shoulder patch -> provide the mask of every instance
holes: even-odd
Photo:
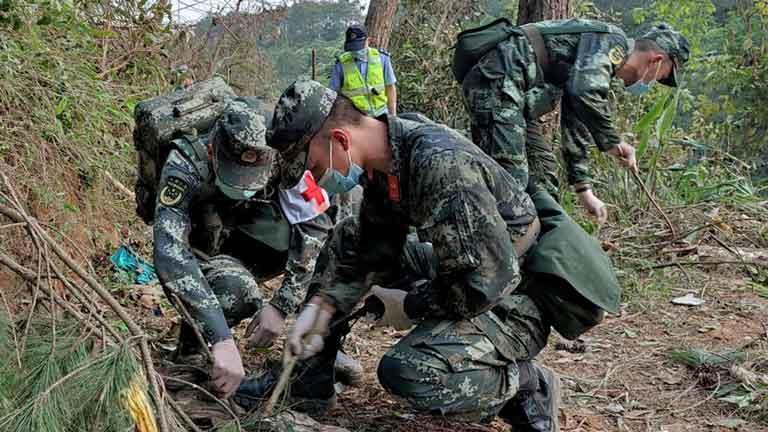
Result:
[[[626,55],[625,51],[622,47],[617,45],[610,49],[608,56],[612,64],[618,66],[623,62]]]
[[[168,207],[172,207],[178,205],[184,197],[188,188],[188,183],[177,177],[172,176],[167,179],[166,184],[161,191],[159,195],[159,200],[161,204]]]

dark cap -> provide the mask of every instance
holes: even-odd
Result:
[[[367,31],[364,25],[358,24],[354,24],[349,26],[345,34],[345,38],[344,51],[357,51],[363,49],[365,45],[365,41],[367,38]]]
[[[649,40],[653,42],[663,51],[668,55],[673,62],[673,69],[669,76],[659,81],[661,83],[668,86],[675,87],[678,85],[677,75],[682,69],[689,58],[690,52],[689,42],[682,34],[676,31],[668,24],[664,23],[660,23],[638,39]]]
[[[309,142],[320,129],[330,112],[337,97],[337,93],[315,81],[309,80],[299,80],[290,85],[280,97],[275,107],[274,114],[267,136],[268,145],[279,152],[284,162],[281,167],[281,187],[287,189],[296,185],[305,171]]]
[[[263,189],[267,184],[271,176],[272,168],[276,158],[276,151],[266,145],[266,128],[264,118],[244,103],[239,101],[234,101],[229,103],[223,114],[217,121],[211,133],[211,141],[213,149],[213,165],[216,175],[220,181],[233,188],[253,191]]]

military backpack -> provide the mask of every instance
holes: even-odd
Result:
[[[178,89],[168,94],[159,96],[140,102],[134,110],[135,126],[133,133],[134,146],[138,154],[137,177],[135,188],[137,214],[148,224],[153,223],[157,188],[163,166],[171,150],[177,149],[192,157],[192,160],[207,160],[207,135],[217,119],[223,113],[228,101],[237,97],[233,90],[219,76],[209,80],[198,82],[185,89]]]
[[[489,52],[512,35],[518,35],[527,37],[537,57],[537,62],[543,71],[547,70],[549,62],[543,36],[558,34],[607,33],[612,31],[608,25],[598,21],[579,19],[552,21],[546,21],[519,26],[513,25],[507,18],[500,18],[485,25],[463,31],[457,35],[457,41],[454,47],[452,70],[457,81],[461,84],[468,72]]]

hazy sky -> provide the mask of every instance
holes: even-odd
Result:
[[[232,10],[237,3],[237,0],[172,0],[173,19],[186,23],[197,21],[212,12],[217,13],[225,13]],[[255,8],[262,3],[262,0],[243,0],[241,3],[241,10],[247,10]],[[264,0],[265,3],[272,4],[282,4],[283,0]],[[370,0],[362,0],[361,2],[366,8]],[[287,0],[289,4],[293,2],[291,0]]]

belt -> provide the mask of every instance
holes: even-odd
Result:
[[[515,241],[513,245],[518,258],[522,257],[531,247],[535,244],[541,230],[541,224],[539,219],[537,216],[529,225],[526,233]]]
[[[548,52],[546,48],[544,40],[538,28],[532,24],[526,24],[519,27],[526,36],[534,51],[538,65],[545,76],[547,75],[550,62]]]

